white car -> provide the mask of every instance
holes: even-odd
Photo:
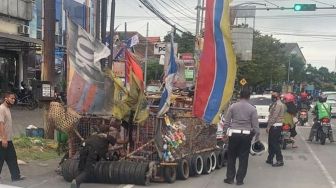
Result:
[[[327,100],[326,102],[331,105],[332,110],[331,111],[331,116],[334,117],[336,116],[336,93],[335,91],[333,92],[323,92],[323,94],[327,95]]]
[[[272,102],[271,97],[271,95],[267,94],[265,95],[252,95],[250,98],[250,103],[256,107],[258,115],[259,126],[262,127],[267,126],[268,119],[269,113],[269,108]]]

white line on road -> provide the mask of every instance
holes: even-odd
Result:
[[[128,184],[122,187],[123,188],[131,188],[135,186],[132,184]]]
[[[326,168],[321,161],[317,156],[310,146],[308,143],[307,145],[307,143],[299,130],[298,128],[298,132],[301,134],[298,134],[303,141],[306,146],[307,147],[309,151],[312,155],[321,169],[323,173],[327,179],[330,184],[332,188],[336,188],[336,184],[334,180]]]

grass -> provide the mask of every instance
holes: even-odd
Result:
[[[16,151],[18,159],[21,160],[25,161],[40,160],[45,160],[54,159],[58,157],[59,157],[56,151],[57,145],[57,143],[53,140],[40,138],[21,136],[13,138],[13,141]]]

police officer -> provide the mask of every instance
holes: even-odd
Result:
[[[259,140],[259,126],[257,112],[255,107],[249,103],[250,93],[248,88],[243,88],[240,93],[240,100],[230,106],[226,115],[224,125],[224,129],[229,137],[228,146],[228,161],[226,179],[223,179],[225,183],[231,184],[234,182],[234,178],[236,178],[236,185],[242,185],[245,183],[243,181],[245,177],[247,172],[249,153],[252,139],[255,134],[255,140]],[[236,173],[236,158],[239,158],[239,165],[238,170]]]
[[[120,144],[126,144],[127,142],[128,141],[119,140],[118,136],[116,135],[112,136],[111,134],[106,134],[106,132],[108,132],[110,127],[108,125],[104,125],[100,127],[100,133],[89,136],[83,143],[83,147],[80,151],[80,159],[78,168],[80,172],[80,174],[73,180],[71,184],[71,188],[79,188],[81,183],[85,182],[89,177],[90,173],[92,173],[96,162],[103,158],[106,158],[106,155],[108,151],[108,147],[110,143],[111,145]]]
[[[283,122],[284,115],[286,108],[285,106],[280,99],[280,97],[279,93],[273,91],[272,96],[272,100],[273,102],[270,108],[270,113],[268,121],[268,125],[266,129],[266,131],[268,134],[268,142],[269,154],[266,163],[270,164],[274,167],[278,167],[284,165],[282,153],[281,154],[280,139]],[[276,157],[277,162],[273,164],[273,159],[275,155]]]

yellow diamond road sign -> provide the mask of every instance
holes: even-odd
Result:
[[[243,85],[245,85],[247,82],[244,78],[240,80],[240,84]]]

